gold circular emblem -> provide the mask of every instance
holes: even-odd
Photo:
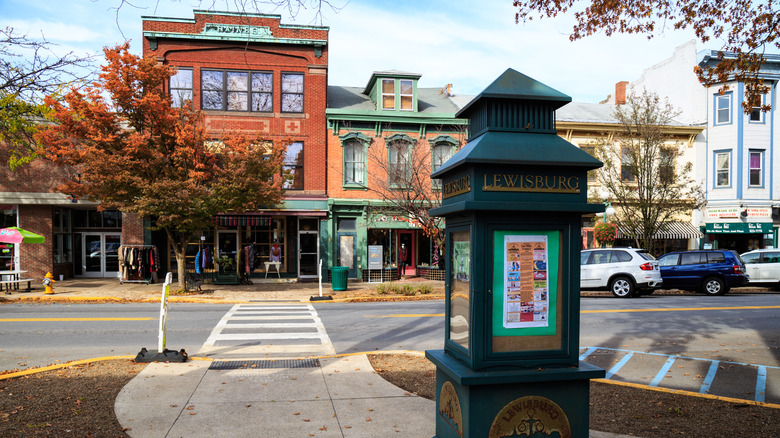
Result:
[[[489,432],[489,438],[516,437],[520,436],[533,437],[550,437],[571,438],[570,424],[563,410],[554,402],[544,397],[538,396],[526,396],[515,400],[504,406],[494,419]]]
[[[463,425],[461,409],[458,395],[453,385],[449,380],[443,383],[438,399],[438,414],[444,419],[446,423],[452,427],[459,436],[463,437]]]

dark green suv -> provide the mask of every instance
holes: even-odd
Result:
[[[663,289],[697,290],[709,295],[723,295],[732,287],[745,285],[749,279],[743,262],[737,253],[731,250],[701,250],[697,251],[685,251],[668,253],[658,258],[658,262],[663,280]]]

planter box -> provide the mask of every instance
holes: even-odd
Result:
[[[239,285],[239,277],[237,273],[233,272],[221,273],[219,272],[215,274],[213,284],[222,285]]]
[[[441,281],[445,281],[446,270],[435,267],[423,267],[419,266],[415,269],[417,269],[418,276],[422,277],[428,280]]]

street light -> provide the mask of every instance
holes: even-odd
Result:
[[[611,206],[611,202],[608,201],[610,194],[608,190],[602,188],[599,193],[600,197],[601,197],[605,206],[605,212],[601,213],[596,213],[596,217],[604,217],[604,223],[607,223],[607,217],[615,214],[615,209]]]

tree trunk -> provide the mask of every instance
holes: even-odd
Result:
[[[178,287],[178,290],[186,291],[186,257],[185,259],[187,245],[192,235],[191,233],[185,236],[180,233],[177,239],[175,238],[171,230],[167,228],[165,230],[169,240],[173,246],[176,258]]]

